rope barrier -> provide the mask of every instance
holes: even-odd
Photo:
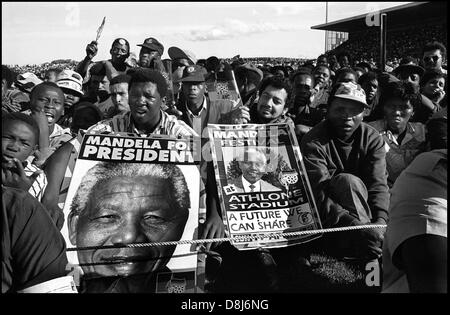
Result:
[[[313,230],[309,230],[293,232],[281,232],[256,235],[250,235],[221,238],[208,239],[188,240],[184,240],[160,242],[143,243],[123,244],[104,246],[95,246],[83,247],[67,248],[67,251],[75,251],[101,249],[122,248],[133,248],[159,246],[171,246],[189,244],[201,244],[219,242],[241,241],[246,241],[250,242],[270,238],[278,238],[285,237],[285,238],[304,235],[308,235],[330,233],[366,229],[385,228],[388,226],[383,224],[376,225],[365,225],[341,227]]]

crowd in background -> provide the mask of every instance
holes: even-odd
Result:
[[[311,60],[291,58],[217,58],[198,59],[188,50],[173,46],[168,49],[170,59],[161,60],[165,46],[153,37],[146,38],[140,46],[139,56],[130,55],[130,42],[118,37],[111,45],[111,59],[94,61],[98,49],[96,41],[86,45],[86,57],[81,61],[59,60],[41,65],[2,67],[2,189],[7,198],[5,222],[13,233],[48,234],[38,240],[48,244],[35,245],[43,250],[42,255],[21,260],[28,273],[13,265],[24,253],[14,251],[14,237],[7,240],[10,251],[4,266],[9,266],[2,291],[15,290],[65,274],[64,242],[53,232],[61,229],[65,221],[62,209],[79,147],[79,135],[90,133],[129,132],[145,137],[151,134],[164,134],[179,138],[202,135],[208,123],[238,124],[259,123],[288,123],[294,127],[321,219],[324,227],[389,224],[387,230],[374,228],[343,234],[337,238],[323,237],[320,242],[274,250],[260,250],[241,253],[223,243],[215,249],[223,256],[223,267],[212,276],[210,267],[207,276],[213,292],[244,289],[271,292],[282,290],[277,269],[289,270],[300,275],[308,269],[311,250],[325,250],[333,255],[383,263],[385,274],[383,290],[387,292],[446,292],[442,268],[446,250],[447,87],[446,50],[445,30],[441,24],[428,27],[413,27],[391,33],[387,45],[388,67],[377,70],[378,44],[375,31],[370,30],[350,39],[334,50]],[[201,238],[225,237],[216,183],[208,163],[202,160],[201,174],[209,207]],[[220,80],[228,83],[228,97],[212,99]],[[43,211],[49,214],[39,219],[40,226],[27,227],[27,222]],[[14,219],[22,207],[31,211],[19,219]],[[114,290],[112,283],[104,282],[102,291]],[[86,282],[83,292],[92,292],[93,285]],[[422,245],[423,254],[413,250]],[[416,186],[404,190],[410,181]],[[415,208],[408,212],[405,203]]]

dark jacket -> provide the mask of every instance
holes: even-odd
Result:
[[[347,210],[332,200],[327,193],[327,186],[331,178],[341,173],[348,173],[358,177],[363,181],[367,188],[368,194],[368,203],[370,207],[373,219],[383,218],[387,221],[389,202],[389,195],[387,181],[384,141],[376,130],[363,122],[355,131],[350,140],[350,144],[345,144],[336,138],[329,121],[325,120],[309,131],[303,138],[301,142],[301,150],[308,175],[322,222],[324,226],[347,225],[351,220]]]
[[[52,279],[65,276],[70,272],[66,270],[67,262],[65,240],[42,205],[27,192],[12,188],[2,187],[2,212],[1,216],[2,232],[2,293],[9,292],[15,292]]]

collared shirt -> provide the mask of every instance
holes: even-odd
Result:
[[[87,132],[90,133],[130,133],[144,137],[148,137],[151,135],[167,135],[179,138],[183,138],[197,136],[197,133],[185,123],[174,116],[167,113],[161,110],[161,117],[160,121],[152,133],[143,133],[136,128],[132,120],[131,112],[126,112],[126,113],[117,115],[112,118],[104,120],[89,128]]]
[[[385,142],[387,170],[388,172],[388,182],[391,187],[392,185],[400,174],[412,161],[419,152],[425,141],[425,126],[421,123],[414,123],[408,122],[407,124],[405,136],[401,144],[398,143],[397,138],[388,128],[386,121],[383,119],[368,123],[373,127],[378,130]]]
[[[244,192],[260,192],[261,190],[261,183],[259,180],[253,184],[249,182],[242,176],[242,183],[244,188]],[[249,186],[253,185],[254,186],[253,189]]]
[[[48,183],[47,178],[44,172],[41,172],[36,179],[32,184],[28,192],[39,201],[41,201]],[[30,176],[35,173],[35,172],[40,170],[40,168],[39,168],[33,164],[31,164],[27,159],[27,165],[24,169],[25,174],[29,177]]]
[[[187,105],[187,101],[185,104],[185,110],[190,122],[192,122],[192,128],[199,134],[203,133],[202,132],[202,125],[203,127],[202,120],[202,116],[205,117],[207,113],[207,100],[205,96],[204,95],[201,109],[197,115],[193,114],[191,110],[190,110]]]

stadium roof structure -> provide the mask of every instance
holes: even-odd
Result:
[[[392,29],[404,27],[413,24],[415,25],[433,21],[439,21],[441,20],[446,22],[447,18],[447,2],[440,1],[438,2],[416,2],[380,10],[380,13],[387,13],[387,25],[388,29]],[[368,12],[368,13],[340,20],[314,26],[311,27],[311,29],[351,33],[367,29],[366,20],[366,15],[373,12]]]

